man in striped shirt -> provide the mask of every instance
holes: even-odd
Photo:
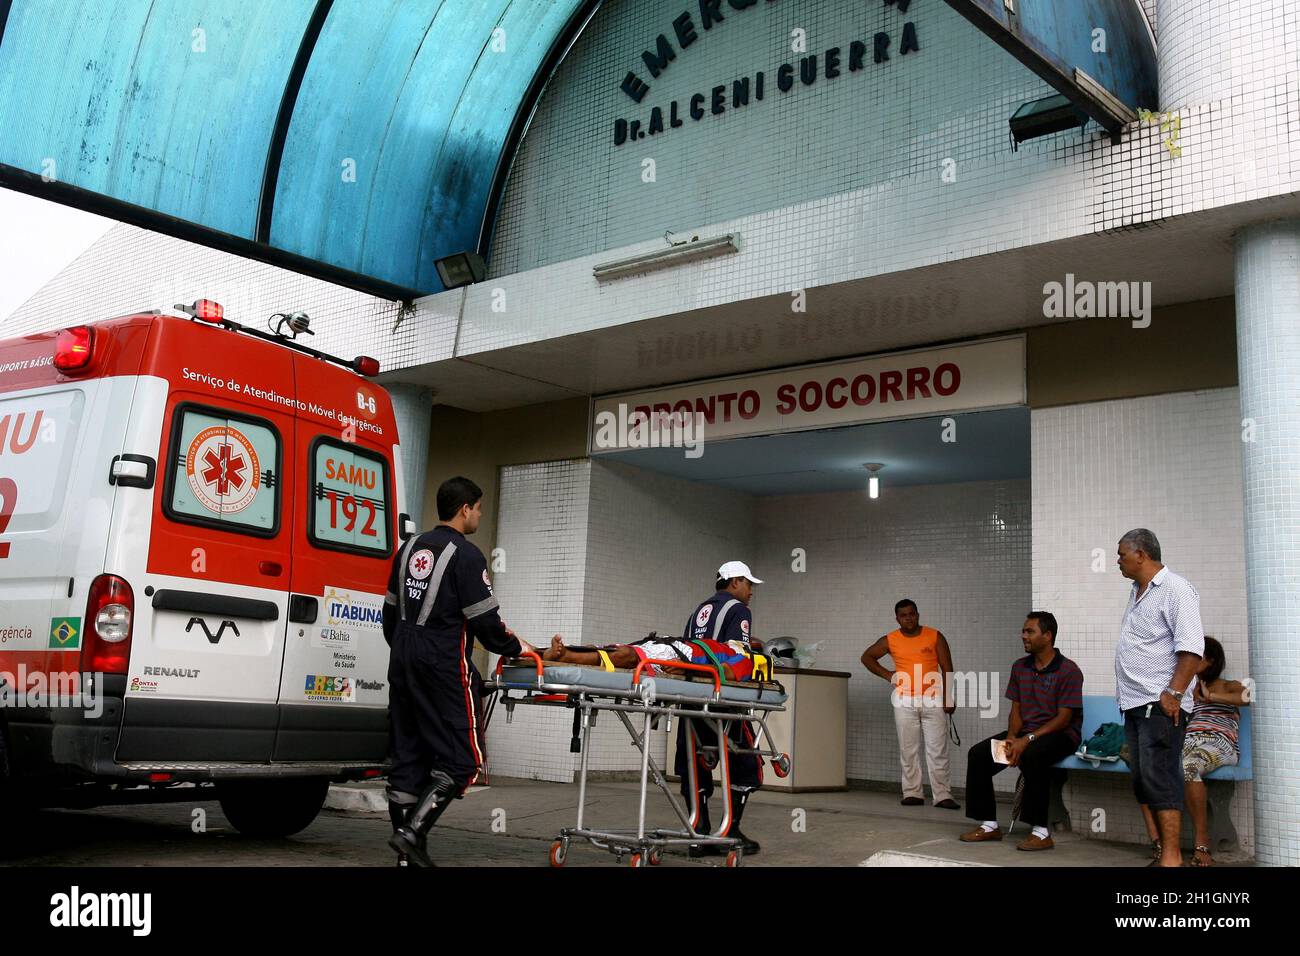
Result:
[[[1193,585],[1161,564],[1161,546],[1152,531],[1135,528],[1119,539],[1117,563],[1123,576],[1133,581],[1115,654],[1116,698],[1124,717],[1130,767],[1135,795],[1154,812],[1161,835],[1161,866],[1181,866],[1180,833],[1184,795],[1182,761],[1183,741],[1193,702],[1191,692],[1205,646],[1198,594]]]
[[[967,769],[967,815],[982,824],[959,838],[968,843],[1002,840],[1003,834],[996,818],[996,806],[992,777],[1008,765],[1019,767],[1025,783],[1020,818],[1032,826],[1031,834],[1016,848],[1027,851],[1048,850],[1054,846],[1048,826],[1051,769],[1055,763],[1079,748],[1083,713],[1083,675],[1079,667],[1056,649],[1057,619],[1050,612],[1036,611],[1029,613],[1020,634],[1026,656],[1014,662],[1005,696],[1012,702],[1007,731],[976,743],[969,751]],[[1003,748],[994,741],[1007,741]],[[995,746],[1001,759],[994,758]]]

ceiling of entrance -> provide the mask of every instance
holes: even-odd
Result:
[[[760,495],[778,495],[860,490],[865,494],[868,473],[862,465],[872,462],[886,465],[879,473],[883,497],[891,487],[1030,478],[1029,409],[1019,408],[955,415],[955,441],[945,443],[941,418],[915,419],[705,443],[701,457],[687,460],[682,449],[641,449],[595,456],[597,460],[614,460],[672,476]]]

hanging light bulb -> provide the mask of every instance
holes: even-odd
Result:
[[[868,497],[871,499],[878,499],[880,495],[880,480],[877,472],[885,465],[878,463],[868,463],[863,465],[870,473],[868,484]]]

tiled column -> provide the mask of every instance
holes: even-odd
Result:
[[[392,383],[385,386],[391,397],[398,430],[404,479],[405,509],[417,526],[423,528],[422,517],[428,454],[432,399],[432,391],[422,386],[402,383]]]
[[[1241,409],[1243,418],[1243,464],[1250,655],[1256,688],[1254,704],[1254,807],[1257,862],[1275,865],[1300,866],[1300,692],[1300,438],[1300,221],[1267,223],[1245,229],[1236,238],[1235,286]]]

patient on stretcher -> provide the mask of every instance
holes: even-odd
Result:
[[[566,647],[560,635],[553,636],[550,647],[542,653],[543,660],[548,662],[603,666],[607,669],[633,669],[643,660],[686,662],[713,667],[721,666],[723,680],[744,681],[752,679],[754,668],[753,658],[737,643],[720,643],[712,640],[686,641],[652,634],[645,639],[629,644],[610,644],[598,648],[582,647]]]

